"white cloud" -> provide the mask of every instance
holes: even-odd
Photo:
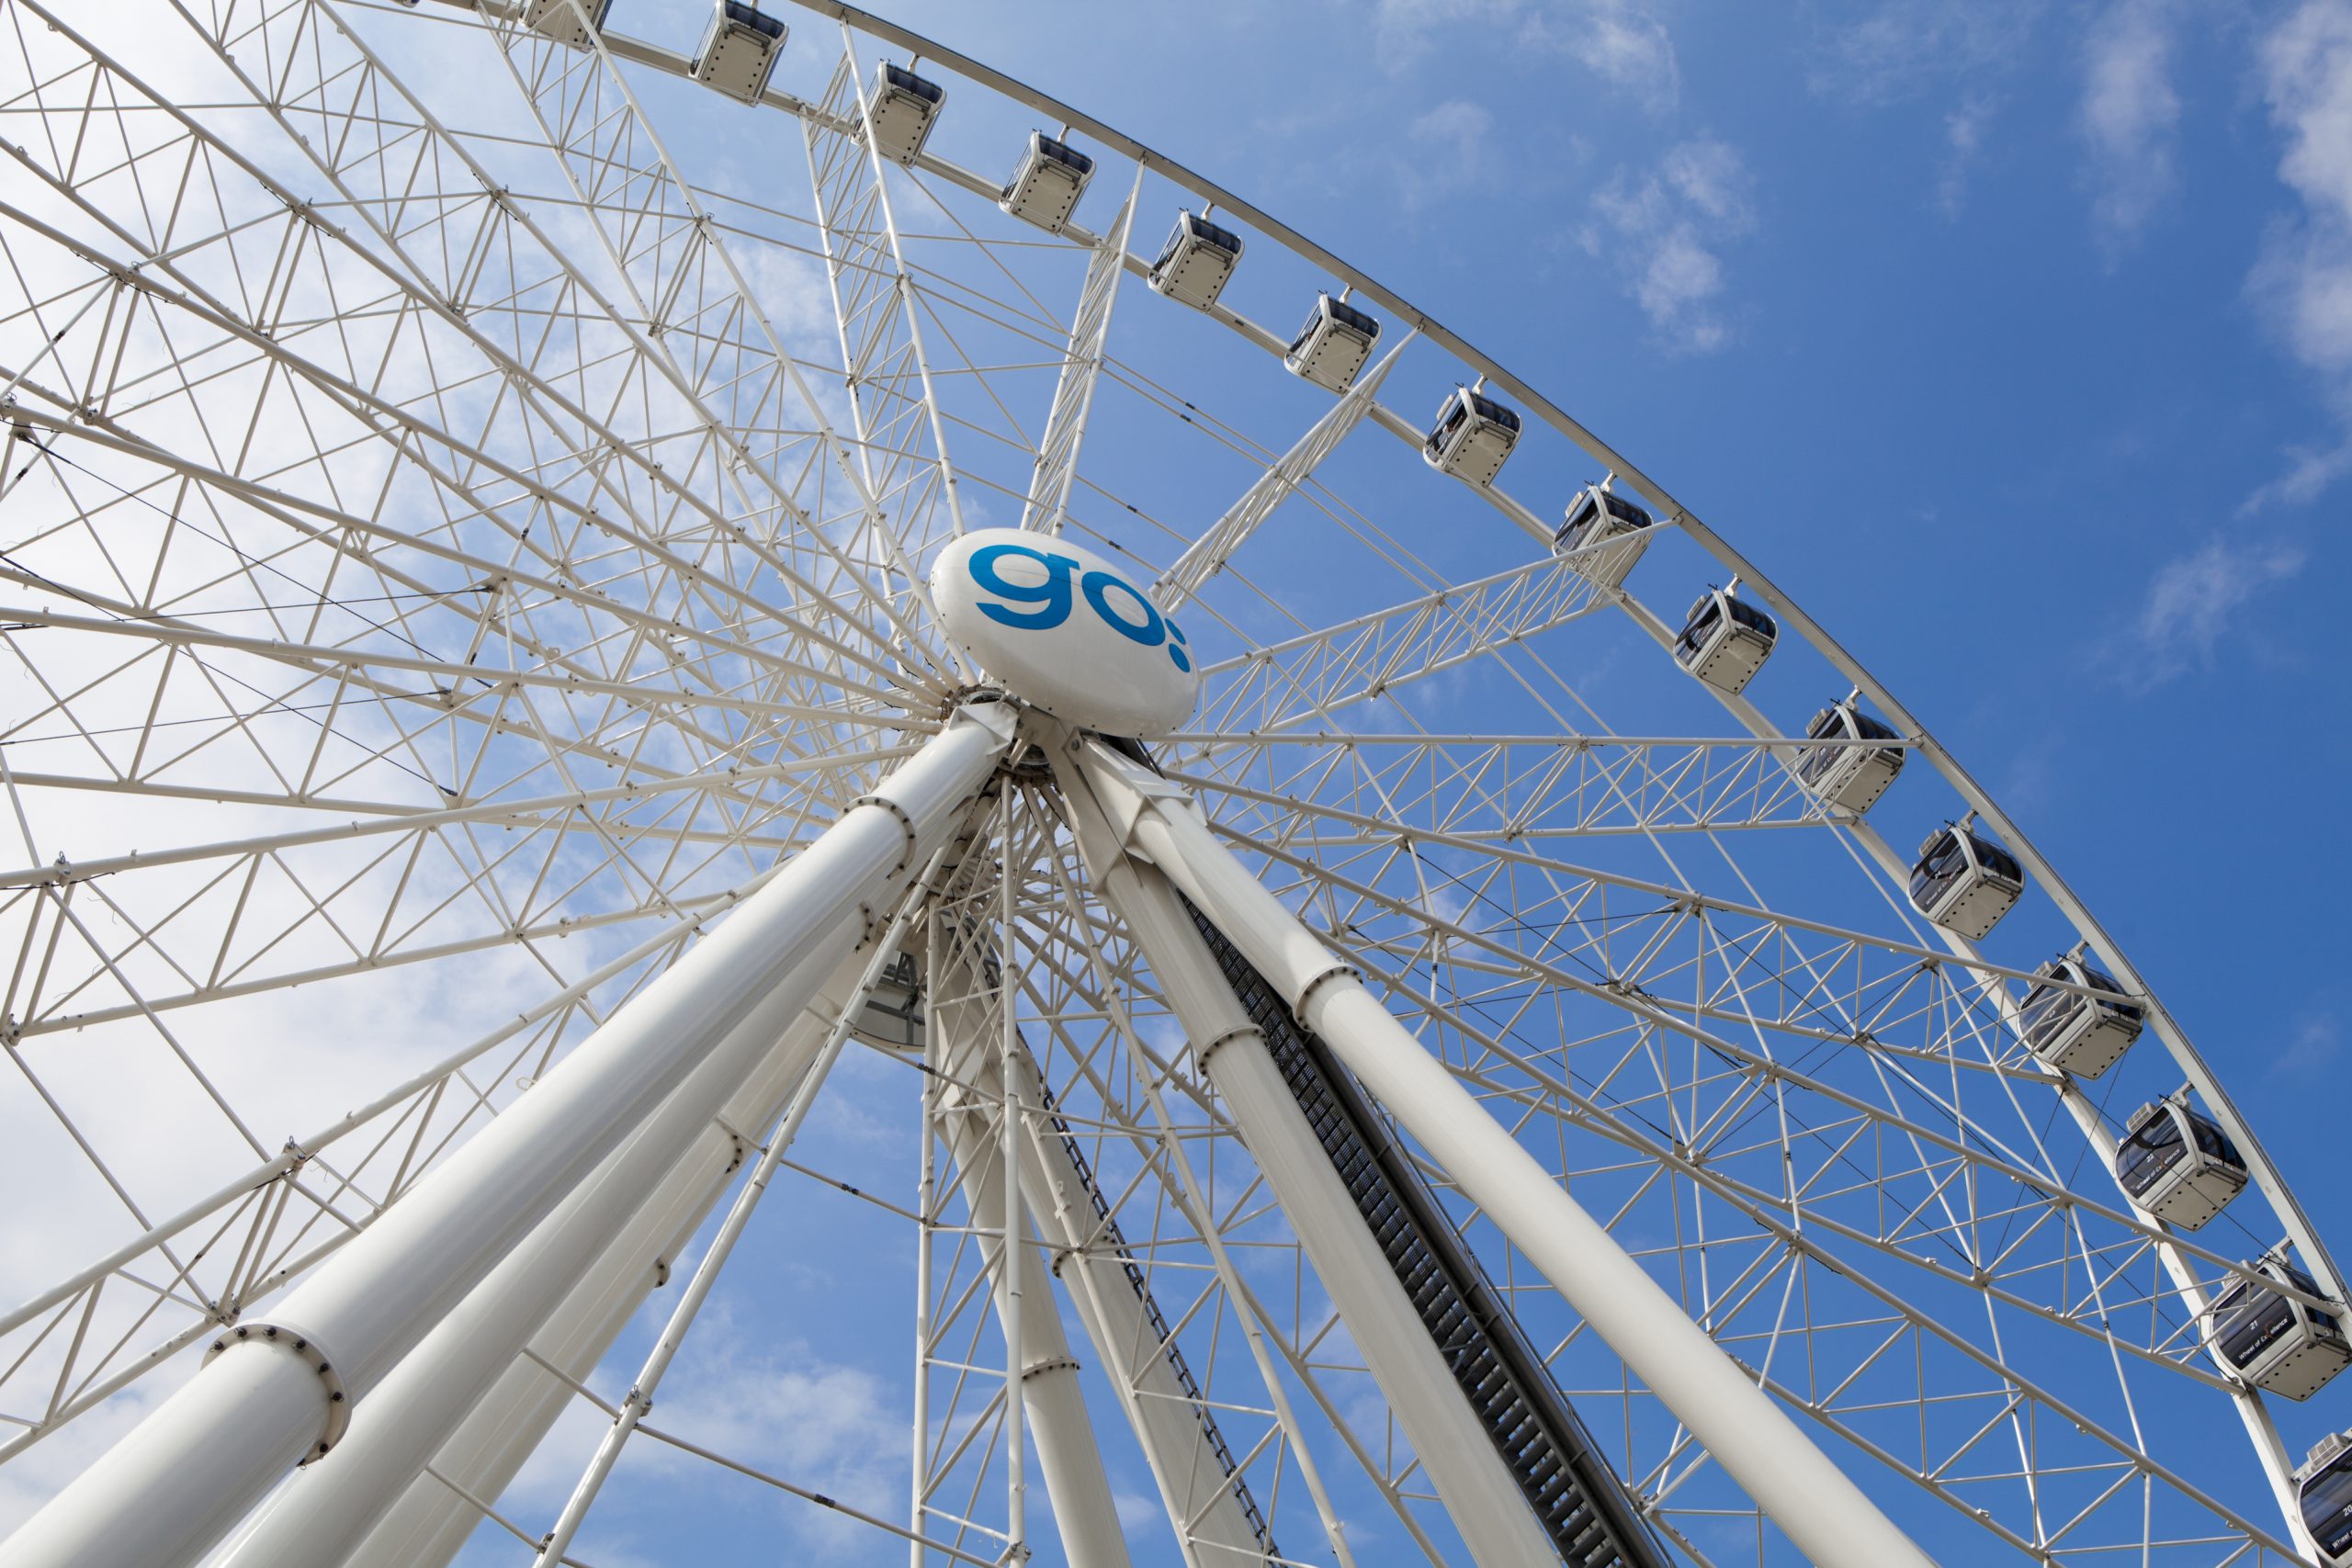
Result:
[[[2169,0],[2115,0],[2091,22],[2083,44],[2084,86],[2078,121],[2088,150],[2090,176],[2095,189],[2091,216],[2103,242],[2112,248],[2134,237],[2176,184],[2172,140],[2182,107],[2170,74],[2177,39]]]
[[[2289,545],[2249,546],[2241,534],[2228,540],[2215,536],[2198,549],[2162,567],[2154,577],[2135,625],[2138,661],[2124,676],[2124,684],[2142,690],[2153,688],[2197,665],[2208,665],[2242,609],[2267,585],[2293,576],[2303,565],[2303,552]]]
[[[1438,30],[1467,26],[1506,34],[1515,48],[1555,54],[1575,61],[1605,80],[1634,92],[1656,107],[1670,106],[1679,96],[1679,68],[1672,39],[1647,0],[1376,0],[1374,37],[1380,60],[1388,70],[1402,69],[1425,53]]]
[[[2301,211],[2272,227],[2249,281],[2250,290],[2291,353],[2321,379],[2343,428],[2333,446],[2290,451],[2290,469],[2256,499],[2310,500],[2352,468],[2352,0],[2304,0],[2258,43],[2256,58],[2271,119],[2286,139],[2278,177],[2301,200]]]
[[[1965,205],[1969,176],[1981,153],[1985,128],[1998,106],[1990,96],[1972,93],[1945,118],[1947,154],[1939,175],[1936,203],[1938,211],[1948,220],[1957,220]]]
[[[2271,1077],[2302,1074],[2316,1074],[2330,1067],[2340,1053],[2342,1041],[2338,1020],[2333,1011],[2308,1013],[2296,1021],[2294,1035],[2279,1052],[2267,1070]]]
[[[2044,8],[2045,0],[1878,0],[1866,6],[1837,7],[1843,18],[1826,21],[1815,37],[1808,82],[1817,94],[1871,104],[1889,103],[1942,81],[2007,67],[2020,57]]]
[[[1719,140],[1702,138],[1671,147],[1653,173],[1638,177],[1623,171],[1593,199],[1598,221],[1582,235],[1584,248],[1595,254],[1620,257],[1628,290],[1668,344],[1686,352],[1707,353],[1724,345],[1731,332],[1719,305],[1725,279],[1715,246],[1753,228],[1751,182],[1737,149]]]

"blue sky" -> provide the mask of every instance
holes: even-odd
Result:
[[[2344,973],[2347,705],[2325,635],[2352,549],[2352,6],[1915,0],[1740,7],[1594,0],[1383,0],[1270,6],[897,6],[891,15],[1103,117],[1277,213],[1514,366],[1729,535],[1897,692],[2013,811],[2149,974],[2236,1093],[2329,1233],[2352,1225],[2327,1106],[2352,1003]]]
[[[2273,5],[1928,0],[1713,8],[1634,0],[1228,0],[1181,7],[922,3],[888,14],[1106,119],[1283,218],[1513,366],[1726,533],[1888,683],[2007,806],[2153,979],[2258,1128],[2324,1235],[2352,1237],[2335,1119],[2352,987],[2343,977],[2346,710],[2330,644],[2352,470],[2352,0]],[[796,1477],[888,1508],[903,1421],[882,1385],[899,1358],[909,1262],[878,1255],[854,1202],[820,1198],[759,1218],[671,1404],[683,1424],[791,1461]],[[582,1543],[599,1565],[659,1561],[657,1531],[694,1497],[715,1549],[754,1549],[785,1517],[671,1464],[628,1472]],[[811,1159],[887,1165],[896,1134],[845,1100],[810,1127]],[[614,23],[653,37],[691,32],[700,7],[643,5]],[[836,1325],[875,1322],[870,1371],[842,1358]],[[623,1387],[650,1332],[640,1323],[616,1351],[604,1381]],[[556,1456],[523,1492],[549,1506],[575,1461]],[[887,1097],[891,1067],[853,1055],[842,1069]],[[807,1341],[772,1339],[760,1319],[809,1322]],[[1113,1477],[1148,1516],[1134,1469]],[[819,1526],[803,1546],[844,1550]]]
[[[1107,119],[1280,216],[1486,347],[1672,488],[1810,609],[1990,785],[2151,976],[2259,1130],[2324,1234],[2352,1243],[2335,1118],[2352,987],[2343,976],[2346,711],[2330,644],[2352,479],[2352,0],[2257,6],[2171,0],[1878,0],[1778,8],[1595,0],[1208,0],[1186,7],[920,1],[889,15]],[[910,1260],[852,1199],[822,1194],[764,1210],[664,1400],[679,1427],[888,1513],[907,1441],[890,1372],[902,1364]],[[582,1542],[600,1568],[662,1562],[657,1531],[690,1508],[711,1552],[775,1551],[779,1527],[802,1551],[896,1559],[897,1549],[810,1525],[808,1510],[639,1451]],[[903,1164],[903,1129],[867,1112],[906,1088],[904,1069],[854,1052],[808,1133],[810,1157],[853,1177]],[[526,1476],[516,1517],[543,1524],[599,1424],[587,1419]],[[613,25],[645,36],[690,39],[703,8],[684,0],[621,0]],[[598,1383],[626,1388],[668,1297],[616,1348]],[[795,14],[799,73],[829,46],[822,22]],[[1228,478],[1164,476],[1171,506],[1190,485],[1229,496]],[[1123,1437],[1116,1483],[1150,1514]],[[513,1561],[514,1546],[484,1533],[468,1562]]]

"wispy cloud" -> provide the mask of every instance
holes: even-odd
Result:
[[[1389,187],[1406,209],[1418,209],[1462,192],[1492,186],[1500,176],[1495,160],[1484,155],[1492,129],[1492,113],[1476,102],[1464,99],[1442,102],[1412,119],[1408,142],[1413,153],[1395,157],[1386,170]]]
[[[1957,220],[1965,205],[1969,177],[1981,153],[1985,128],[1998,106],[1989,94],[1971,93],[1946,118],[1946,157],[1939,174],[1936,203],[1938,211],[1948,220]]]
[[[2123,684],[2134,690],[2149,690],[2197,667],[2209,666],[2243,610],[2267,585],[2292,577],[2303,565],[2304,552],[2288,544],[2249,545],[2241,534],[2226,540],[2218,536],[2157,570],[2134,626],[2136,659],[2120,676]]]
[[[2173,141],[2182,106],[2171,77],[2177,41],[2176,17],[2170,0],[2114,0],[2092,20],[2083,41],[2084,85],[2078,123],[2087,149],[2094,228],[2110,254],[2133,240],[2175,186]]]
[[[1588,253],[1618,259],[1628,291],[1671,345],[1685,352],[1708,353],[1729,342],[1730,331],[1720,304],[1726,282],[1716,247],[1753,228],[1752,182],[1737,148],[1719,140],[1704,137],[1671,147],[1655,170],[1642,175],[1623,171],[1594,197],[1595,220],[1580,238]]]
[[[2268,1076],[2278,1077],[2298,1074],[2316,1074],[2331,1066],[2341,1051],[2341,1033],[2336,1016],[2332,1010],[2305,1014],[2295,1022],[2295,1032],[2276,1056],[2267,1070]]]
[[[1947,82],[2014,63],[2027,48],[2046,0],[1874,0],[1868,5],[1826,6],[1818,16],[1810,55],[1807,83],[1816,94],[1869,104],[1884,104]]]
[[[2301,211],[2272,227],[2249,281],[2249,288],[2290,351],[2319,378],[2341,426],[2335,444],[2290,451],[2290,470],[2256,499],[2310,500],[2352,468],[2352,0],[2305,0],[2259,41],[2257,55],[2263,88],[2272,121],[2287,141],[2278,177],[2301,200]]]
[[[1657,107],[1668,107],[1679,97],[1679,66],[1672,39],[1648,0],[1376,0],[1374,33],[1379,60],[1387,70],[1404,69],[1425,54],[1439,32],[1467,26],[1506,34],[1519,49],[1569,59]]]

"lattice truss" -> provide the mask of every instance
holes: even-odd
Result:
[[[138,32],[42,0],[0,6],[0,541],[6,1012],[6,1136],[57,1197],[8,1251],[23,1306],[0,1320],[0,1461],[128,1399],[358,1233],[916,747],[975,679],[933,631],[923,571],[964,529],[1026,523],[1128,559],[1187,620],[1204,681],[1193,727],[1152,749],[1223,837],[1865,1486],[1951,1560],[2223,1564],[2302,1561],[2279,1518],[2278,1412],[2215,1368],[2199,1314],[2252,1256],[2287,1238],[2332,1294],[2342,1288],[2272,1175],[2208,1231],[2175,1235],[2127,1205],[2106,1168],[2120,1120],[2195,1059],[2168,1018],[2109,1079],[2064,1088],[2019,1043],[2015,1011],[2035,964],[2086,926],[2071,900],[2033,902],[1983,952],[1915,918],[1884,841],[1797,784],[1786,731],[1747,701],[1711,702],[1654,648],[1667,623],[1546,547],[1554,506],[1429,473],[1394,388],[1469,373],[1409,317],[1337,399],[1281,375],[1284,341],[1236,306],[1188,312],[1142,288],[1170,175],[1107,147],[1079,222],[1055,236],[1009,219],[968,163],[1050,116],[959,76],[952,112],[1005,130],[896,164],[866,144],[860,93],[886,43],[797,17],[808,93],[737,107],[674,80],[653,48],[570,47],[510,13],[311,0],[170,0]],[[851,1043],[900,1137],[860,1172],[786,1162],[778,1182],[854,1195],[915,1266],[901,1402],[914,1411],[904,1515],[855,1514],[865,1548],[979,1563],[1054,1538],[1022,1416],[1054,1391],[1038,1334],[1060,1342],[1101,1438],[1151,1477],[1154,1562],[1466,1561],[1450,1521],[1130,935],[1096,896],[1047,768],[1008,771],[898,919],[911,1035]],[[1790,1547],[1432,1161],[1423,1174],[1678,1562],[1792,1562]],[[1984,804],[1914,735],[1903,808],[1922,819]],[[1645,569],[1668,600],[1715,563],[1665,509]],[[1253,234],[1250,265],[1341,285],[1295,243]],[[616,1411],[628,1373],[588,1359],[564,1396]],[[1589,462],[1543,430],[1509,478]],[[809,1498],[756,1454],[711,1457]]]

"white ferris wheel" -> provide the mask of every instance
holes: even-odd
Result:
[[[2352,1563],[2343,1275],[2190,1040],[2054,870],[1919,720],[1721,535],[1574,419],[1576,375],[1512,369],[1245,199],[1039,90],[848,6],[720,4],[700,37],[584,0],[8,0],[0,21],[0,497],[6,1317],[0,1319],[0,1476],[23,1514],[9,1568],[731,1562],[729,1530],[820,1529],[828,1561],[991,1564],[2222,1564]],[[833,1390],[760,1359],[783,1341],[857,1386],[890,1453],[818,1452]]]

